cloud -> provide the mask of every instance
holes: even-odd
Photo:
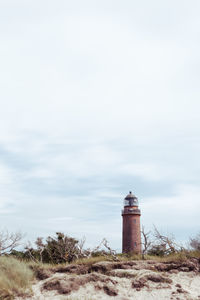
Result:
[[[173,231],[182,240],[198,228],[197,210],[199,190],[199,107],[199,44],[198,40],[199,16],[199,3],[194,2],[189,5],[186,1],[171,2],[149,1],[102,1],[98,3],[91,1],[60,1],[58,6],[54,1],[33,2],[5,0],[0,3],[0,28],[4,29],[1,38],[0,62],[2,72],[0,76],[1,97],[0,122],[0,206],[2,223],[12,230],[18,228],[26,229],[31,238],[61,230],[76,236],[88,235],[88,244],[95,244],[105,233],[115,247],[121,249],[121,219],[120,212],[123,198],[132,188],[141,201],[143,223],[149,226],[156,220],[156,225]]]
[[[162,41],[156,34],[156,29],[147,37],[147,32],[143,29],[144,24],[136,18],[138,26],[125,22],[125,16],[120,20],[113,14],[105,15],[101,12],[94,15],[90,12],[85,14],[75,10],[66,17],[60,10],[61,19],[40,19],[38,25],[33,22],[27,23],[27,18],[16,25],[19,30],[15,34],[18,38],[18,43],[12,30],[6,37],[8,46],[4,51],[5,58],[2,62],[5,70],[1,81],[4,85],[2,91],[6,98],[7,103],[1,111],[2,125],[15,134],[23,129],[34,130],[52,135],[80,136],[80,130],[83,137],[93,138],[97,136],[114,137],[142,135],[161,135],[163,130],[173,134],[174,130],[186,129],[192,131],[197,125],[193,123],[199,117],[195,114],[199,107],[198,94],[194,93],[190,98],[195,78],[198,77],[191,63],[191,56],[198,61],[198,51],[193,52],[193,48],[184,46],[182,41],[177,39],[179,32],[173,38],[165,34]],[[189,96],[186,88],[180,89],[186,82],[191,85]],[[163,22],[168,23],[168,19],[162,16]],[[38,18],[35,10],[32,17]],[[188,24],[193,28],[193,24],[188,19]],[[157,6],[163,13],[163,7]],[[142,7],[136,5],[140,12]],[[128,13],[128,21],[132,19]],[[155,14],[159,20],[160,15]],[[189,30],[186,37],[191,34]],[[145,24],[145,30],[149,24]],[[13,46],[17,51],[13,52]]]
[[[194,185],[187,184],[177,186],[174,191],[174,195],[166,197],[147,197],[141,200],[141,207],[143,214],[142,218],[145,225],[148,228],[152,227],[153,224],[159,229],[166,233],[173,233],[179,241],[187,241],[194,233],[198,231],[199,225],[199,214],[200,204],[199,199],[200,195],[200,191],[199,187]]]

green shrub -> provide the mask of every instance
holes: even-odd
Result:
[[[43,243],[43,238],[38,237],[35,243],[37,247],[35,250],[32,246],[26,246],[25,251],[23,252],[16,251],[12,251],[11,254],[17,258],[22,259],[28,261],[33,261],[39,263],[39,262],[49,264],[55,264],[70,263],[79,257],[80,257],[79,249],[78,245],[79,241],[75,239],[57,231],[56,236],[53,237],[49,236]]]
[[[164,246],[163,248],[163,245],[152,245],[152,247],[148,250],[147,254],[151,256],[157,256],[162,257],[166,255],[165,250],[166,250]]]

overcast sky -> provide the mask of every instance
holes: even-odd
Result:
[[[200,1],[170,0],[166,1],[104,0],[94,1],[70,0],[0,0],[0,209],[1,229],[6,228],[11,231],[20,230],[26,234],[26,239],[30,240],[40,236],[46,237],[60,231],[77,238],[86,236],[87,246],[94,246],[105,236],[113,249],[121,250],[121,211],[123,199],[130,190],[138,197],[142,214],[141,220],[146,229],[151,229],[154,223],[163,233],[174,233],[178,241],[186,241],[188,237],[197,233],[200,227],[200,140],[199,136],[200,130]]]

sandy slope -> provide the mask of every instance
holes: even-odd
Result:
[[[143,262],[110,263],[104,262],[95,264],[91,267],[85,266],[72,266],[58,270],[43,277],[50,277],[36,282],[33,286],[33,295],[29,300],[61,300],[68,299],[81,300],[110,299],[114,298],[123,300],[134,299],[140,300],[163,299],[187,299],[193,300],[200,299],[200,281],[199,264],[197,261],[189,262],[183,266],[181,264],[167,263],[168,264],[141,261]]]

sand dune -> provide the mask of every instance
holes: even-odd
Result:
[[[183,263],[176,263],[172,262],[160,263],[149,261],[109,262],[103,262],[90,265],[70,265],[66,267],[58,268],[53,270],[38,270],[38,278],[43,279],[37,281],[33,286],[33,295],[28,299],[33,300],[79,300],[117,299],[123,300],[134,299],[138,300],[165,299],[182,299],[193,300],[200,299],[200,274],[199,261],[194,259]],[[21,298],[16,299],[21,300]]]

